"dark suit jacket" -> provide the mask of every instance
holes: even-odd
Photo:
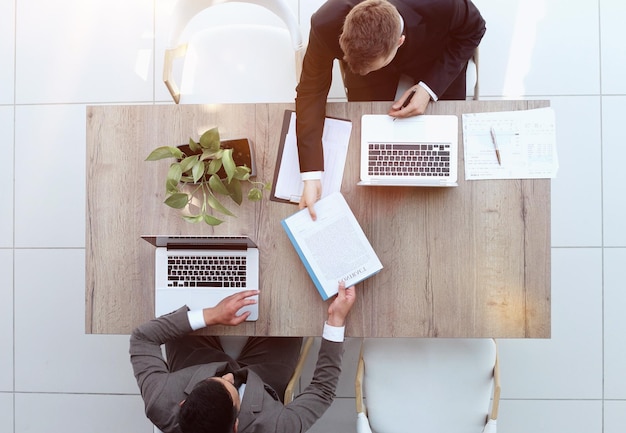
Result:
[[[470,0],[389,0],[398,10],[404,20],[406,40],[391,63],[381,70],[367,75],[358,85],[373,84],[378,80],[393,80],[393,93],[383,100],[392,100],[395,94],[395,87],[401,74],[406,74],[417,82],[422,81],[440,98],[464,68],[485,33],[485,22],[477,9]],[[339,45],[339,39],[345,17],[352,7],[363,0],[329,0],[311,17],[311,29],[301,77],[297,89],[296,106],[297,118],[297,139],[301,172],[323,170],[323,157],[321,141],[327,96],[331,84],[334,59],[343,59],[343,53]]]
[[[146,415],[160,429],[166,433],[180,432],[177,420],[180,402],[183,401],[197,383],[213,375],[227,364],[223,362],[211,362],[182,369],[175,372],[169,372],[167,364],[163,358],[160,346],[166,342],[191,332],[187,316],[188,308],[184,307],[172,313],[153,320],[135,329],[130,337],[130,355],[133,368],[145,405]],[[335,343],[323,339],[312,383],[297,397],[291,403],[284,405],[275,399],[267,392],[261,378],[249,369],[239,417],[239,432],[267,432],[286,433],[305,432],[321,416],[332,403],[339,376],[344,343]]]

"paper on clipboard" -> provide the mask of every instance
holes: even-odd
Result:
[[[270,199],[276,201],[298,203],[303,191],[303,183],[300,172],[296,137],[295,122],[296,116],[294,111],[286,110],[280,146],[278,153],[275,175]],[[322,175],[322,197],[340,191],[352,126],[351,121],[327,117],[325,120],[322,140],[324,155],[324,171]]]
[[[555,127],[555,115],[551,107],[537,109],[501,112],[471,113],[463,114],[463,137],[466,180],[499,179],[555,178],[558,168]],[[495,150],[499,152],[500,162]]]

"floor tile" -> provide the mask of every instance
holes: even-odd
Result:
[[[604,398],[626,400],[626,375],[625,371],[626,361],[626,336],[624,332],[626,328],[626,317],[623,312],[626,305],[626,292],[624,288],[626,280],[626,248],[613,249],[607,247],[604,254],[604,375]]]
[[[517,0],[504,2],[497,0],[475,0],[476,4],[486,21],[487,31],[480,46],[481,95],[517,97],[527,95],[586,95],[599,93],[599,38],[598,21],[598,8],[597,1],[580,2],[573,8],[568,0]]]
[[[328,433],[332,432],[351,433],[356,433],[356,411],[354,398],[337,398],[326,412],[306,433]]]
[[[0,69],[0,104],[12,104],[14,101],[14,81],[15,65],[14,61],[15,57],[15,0],[0,0],[0,10],[3,12],[0,15],[0,57],[2,60],[2,66]]]
[[[626,28],[624,25],[624,18],[626,15],[626,4],[621,0],[600,0],[601,48],[602,92],[605,94],[626,94],[626,81],[623,79],[626,74],[626,46],[623,42],[626,38]]]
[[[566,249],[552,248],[552,339],[536,339],[526,340],[498,339],[501,364],[502,386],[502,397],[506,399],[594,399],[602,397],[602,255],[600,249]]]
[[[620,401],[606,401],[604,405],[604,429],[603,433],[623,433],[626,429],[626,403],[625,399]]]
[[[51,3],[34,0],[19,0],[21,14],[17,14],[16,101],[21,104],[50,103],[121,102],[151,101],[153,97],[153,23],[154,17],[152,0],[138,0],[131,2],[124,0],[99,1],[61,0]]]
[[[501,401],[498,419],[498,432],[503,433],[526,433],[530,432],[553,433],[579,433],[602,432],[602,401],[550,400],[505,400]]]
[[[557,146],[559,161],[559,168],[556,179],[552,180],[551,197],[551,216],[552,246],[600,246],[602,242],[602,189],[601,152],[601,118],[599,97],[571,96],[573,97],[551,97],[551,106],[555,109]],[[581,114],[584,110],[584,121],[581,121]]]
[[[626,185],[626,173],[623,162],[626,161],[626,149],[624,137],[624,104],[626,104],[626,96],[617,96],[613,97],[605,96],[602,100],[602,132],[603,142],[602,149],[603,171],[604,241],[605,246],[626,246],[626,230],[624,224],[626,220],[626,197],[624,185]]]
[[[13,391],[13,368],[14,364],[13,360],[14,350],[13,323],[13,250],[9,249],[0,249],[0,350],[0,392]],[[0,431],[3,431],[0,427]]]
[[[14,397],[12,393],[4,393],[0,392],[0,431],[8,433],[14,431],[13,427],[14,427],[13,419],[14,419],[13,401]]]
[[[86,120],[85,107],[81,105],[72,105],[62,106],[53,105],[49,106],[20,106],[16,108],[15,193],[15,245],[19,247],[85,247],[85,200]]]
[[[85,284],[84,271],[84,250],[74,249],[23,249],[15,251],[15,390],[19,392],[113,393],[139,394],[133,375],[128,353],[129,337],[124,335],[84,335],[85,316],[84,303]],[[35,263],[37,272],[33,272]]]
[[[139,396],[117,395],[59,394],[23,394],[17,393],[15,400],[15,433],[40,432],[97,433],[106,432],[127,433],[152,433],[152,425],[144,415],[143,404]]]
[[[14,178],[14,108],[11,106],[0,106],[0,202],[2,205],[0,207],[0,247],[13,247],[13,214],[14,208],[13,204]]]

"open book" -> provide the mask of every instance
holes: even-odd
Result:
[[[323,198],[315,204],[317,220],[312,220],[307,209],[303,209],[282,221],[283,226],[317,289],[325,301],[337,293],[339,281],[344,281],[347,288],[379,272],[383,267],[381,263],[342,194],[335,192]]]

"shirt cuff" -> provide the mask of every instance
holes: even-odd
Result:
[[[201,310],[193,310],[187,312],[189,323],[193,331],[206,327],[206,324],[204,320],[203,311]]]
[[[423,82],[421,81],[417,84],[426,90],[434,101],[437,101],[438,99],[437,95]]]
[[[332,326],[325,322],[323,332],[323,338],[329,341],[336,342],[343,342],[344,340],[345,327],[338,327]]]
[[[309,180],[321,180],[322,172],[323,171],[311,171],[309,172],[303,172],[301,173],[301,177],[302,181]]]

